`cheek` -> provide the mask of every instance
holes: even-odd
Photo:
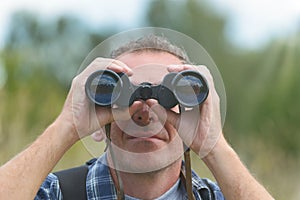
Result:
[[[174,128],[174,126],[169,123],[165,123],[165,124],[164,126],[169,136],[169,142],[171,142],[178,134],[177,130]]]
[[[122,134],[123,135],[121,130],[117,125],[116,123],[111,123],[110,137],[113,143],[117,143],[116,144],[120,142],[122,138]]]

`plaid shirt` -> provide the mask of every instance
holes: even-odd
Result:
[[[95,162],[89,166],[89,170],[87,176],[86,187],[88,200],[108,200],[117,199],[117,195],[115,187],[108,167],[105,163],[106,163],[106,153]],[[223,200],[224,198],[219,187],[213,182],[207,179],[202,179],[194,172],[192,172],[192,176],[193,192],[195,196],[196,200]],[[34,200],[62,200],[62,194],[59,186],[59,182],[56,176],[51,173],[47,177],[41,186]],[[185,199],[187,200],[187,194],[185,194]]]

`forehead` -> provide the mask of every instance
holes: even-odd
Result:
[[[157,84],[160,83],[164,76],[168,73],[167,66],[173,64],[182,64],[181,60],[175,56],[169,53],[165,52],[154,52],[146,51],[142,52],[139,52],[129,53],[116,58],[126,64],[128,67],[132,69],[133,73],[133,74],[130,78],[130,79],[133,83],[138,84],[142,82],[149,82],[153,84]]]

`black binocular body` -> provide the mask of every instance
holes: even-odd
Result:
[[[101,106],[109,106],[116,105],[122,107],[127,107],[132,105],[134,101],[152,99],[156,99],[161,106],[168,109],[178,105],[189,108],[199,105],[204,102],[208,95],[209,89],[205,78],[195,71],[187,70],[177,73],[171,72],[165,76],[160,84],[156,85],[146,82],[136,85],[131,83],[127,75],[123,73],[117,73],[111,70],[100,70],[91,74],[88,78],[85,85],[86,96],[96,105]]]

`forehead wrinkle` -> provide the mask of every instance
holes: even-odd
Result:
[[[165,52],[141,52],[137,53],[129,53],[123,54],[117,58],[119,60],[127,65],[131,69],[133,73],[129,78],[132,83],[137,85],[143,82],[148,82],[154,85],[159,85],[163,79],[169,72],[167,69],[167,65],[177,64],[181,64],[181,60],[169,53]]]
[[[168,66],[162,65],[153,65],[147,66],[149,65],[144,65],[132,69],[133,73],[134,74],[130,77],[130,81],[135,84],[139,84],[143,82],[147,82],[153,84],[153,85],[157,85],[161,83],[166,74],[168,74],[167,67]]]

